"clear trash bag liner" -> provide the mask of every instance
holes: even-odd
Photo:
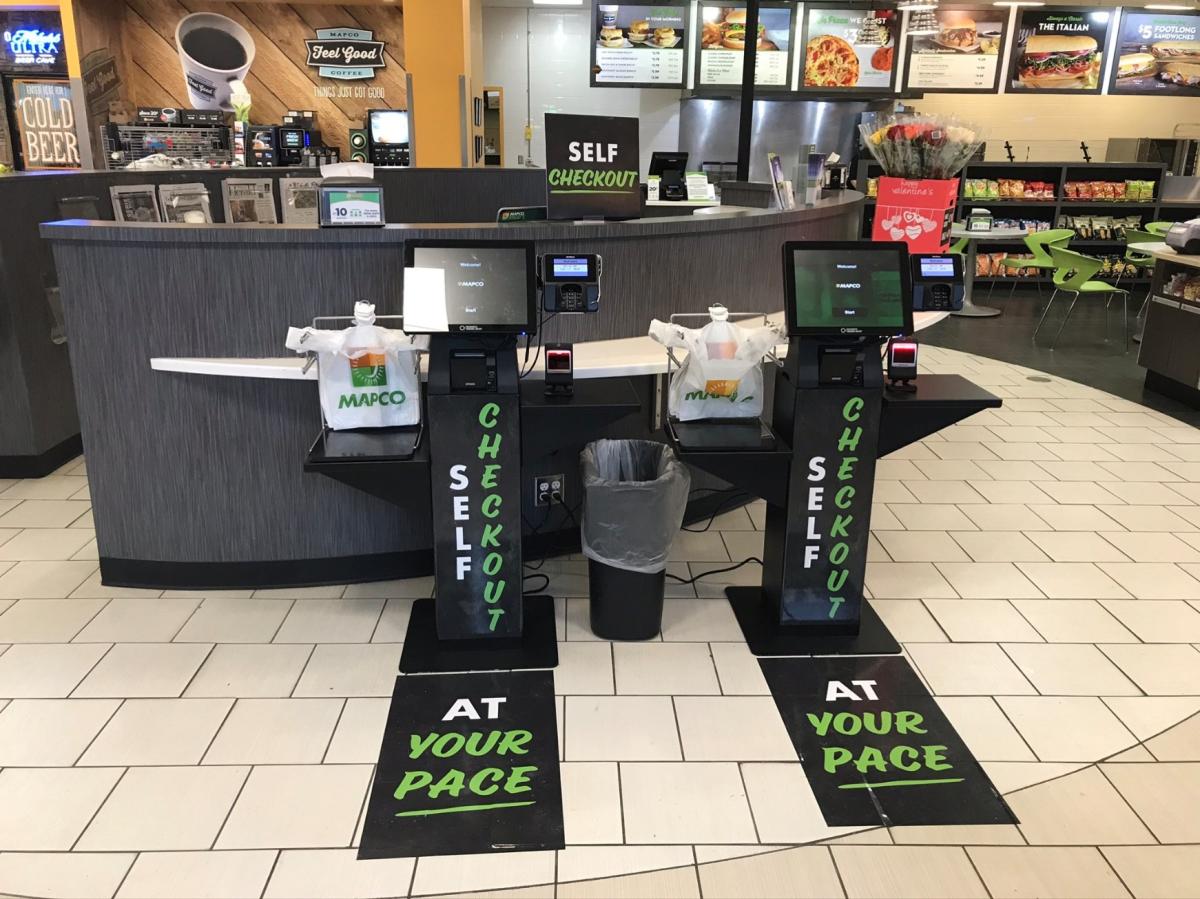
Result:
[[[590,559],[625,570],[649,574],[664,571],[672,543],[681,526],[690,490],[690,472],[666,445],[645,440],[600,440],[588,444],[580,455],[585,501],[581,530],[583,552]]]

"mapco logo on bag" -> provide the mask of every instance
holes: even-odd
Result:
[[[690,391],[685,394],[685,400],[725,399],[732,403],[747,402],[754,399],[753,395],[739,397],[738,388],[741,380],[731,379],[707,380],[703,391]]]
[[[366,387],[378,387],[387,385],[387,378],[386,355],[380,351],[367,351],[361,355],[350,359],[351,382],[353,387],[359,388]]]
[[[371,407],[376,406],[400,406],[406,401],[406,392],[399,390],[393,391],[382,391],[378,393],[344,394],[339,397],[338,409]]]

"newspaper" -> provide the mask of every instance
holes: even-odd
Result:
[[[319,224],[319,188],[322,178],[289,177],[280,180],[281,192],[281,205],[284,224]]]
[[[244,179],[228,178],[223,183],[224,213],[226,223],[249,223],[272,224],[278,223],[274,192],[273,179]]]
[[[161,184],[158,191],[163,220],[167,222],[197,224],[212,223],[209,192],[203,183]]]
[[[119,222],[161,222],[154,184],[111,186],[110,191],[115,219]]]

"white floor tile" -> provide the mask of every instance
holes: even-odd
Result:
[[[623,828],[618,770],[616,762],[565,762],[560,766],[566,845],[591,844],[618,844],[623,842]]]
[[[772,697],[709,697],[676,697],[674,701],[684,755],[686,761],[791,761],[797,759],[796,752]]]
[[[114,645],[72,694],[77,697],[130,697],[163,698],[180,696],[213,648],[208,644],[131,643]],[[105,646],[105,644],[76,644],[82,646]]]
[[[1148,697],[1104,697],[1104,702],[1140,740],[1147,740],[1175,726],[1200,711],[1200,696],[1152,696]]]
[[[1124,562],[1129,560],[1128,556],[1120,550],[1118,540],[1108,541],[1099,534],[1089,532],[1060,531],[1043,534],[1038,541],[1038,546],[1055,562]],[[1115,538],[1135,535],[1122,533],[1111,535]]]
[[[1145,643],[1171,643],[1200,642],[1200,612],[1188,603],[1180,601],[1134,600],[1107,600],[1102,603],[1109,612],[1119,619]]]
[[[570,695],[574,694],[591,695],[596,694],[609,695],[613,693],[612,651],[608,642],[577,642],[559,643],[559,665],[554,671],[555,692],[560,695]]]
[[[66,560],[79,551],[92,539],[92,535],[87,531],[79,529],[42,529],[30,528],[0,542],[0,560],[17,561],[33,560],[40,561]]]
[[[1137,638],[1115,618],[1096,600],[1016,600],[1012,603],[1048,642],[1137,642]]]
[[[571,761],[646,761],[657,760],[676,761],[682,758],[674,708],[670,697],[643,696],[590,697],[567,696],[563,718],[566,738],[564,758]]]
[[[1036,756],[991,696],[968,696],[958,697],[940,696],[936,701],[957,732],[977,759],[981,761],[1036,761]]]
[[[0,615],[0,643],[67,643],[105,606],[105,600],[63,599],[59,600],[17,600]]]
[[[1120,531],[1125,529],[1116,520],[1106,515],[1091,505],[1037,505],[1029,507],[1031,512],[1048,525],[1050,529],[1058,531]],[[1028,527],[1021,530],[1030,530]]]
[[[931,531],[970,530],[974,527],[973,522],[956,506],[948,504],[899,504],[888,507],[906,530],[915,531],[933,530]]]
[[[1011,562],[944,562],[936,564],[937,569],[959,595],[969,599],[1011,599],[1040,597],[1043,593]]]
[[[34,853],[0,852],[0,882],[5,892],[13,895],[46,897],[50,899],[75,899],[112,896],[134,861],[135,855],[131,853],[107,853],[103,854],[38,852]]]
[[[1097,505],[1097,509],[1115,520],[1129,531],[1163,531],[1176,533],[1184,531],[1196,531],[1197,527],[1164,507],[1155,505]]]
[[[1191,563],[1200,562],[1200,551],[1191,541],[1200,541],[1200,535],[1186,534],[1182,538],[1167,533],[1125,532],[1113,533],[1109,532],[1102,535],[1104,539],[1112,544],[1131,560],[1137,562],[1160,562]]]
[[[363,765],[304,765],[256,767],[252,772],[215,844],[217,849],[254,848],[335,848],[350,845],[371,776],[371,767]]]
[[[8,768],[0,772],[0,843],[6,850],[1,859],[10,851],[64,851],[70,849],[123,773],[122,769],[86,768]]]
[[[1159,762],[1152,764],[1108,764],[1101,766],[1101,771],[1113,784],[1159,841],[1163,843],[1200,843],[1200,817],[1194,813],[1200,798],[1200,763]]]
[[[654,871],[693,866],[694,862],[691,846],[571,846],[572,841],[568,838],[568,848],[559,851],[557,874],[559,883],[565,883],[614,877],[632,873]]]
[[[1019,569],[1048,597],[1054,599],[1083,599],[1128,598],[1129,594],[1100,568],[1091,563],[1032,562],[1018,564]]]
[[[412,607],[415,600],[410,598],[389,598],[386,603],[378,623],[372,636],[372,642],[381,643],[403,643],[406,638]]]
[[[275,862],[276,853],[272,851],[246,851],[242,852],[152,852],[139,855],[117,895],[117,899],[166,899],[192,897],[204,897],[214,899],[240,899],[261,894]]]
[[[1100,567],[1104,573],[1121,585],[1129,594],[1140,599],[1200,599],[1200,581],[1178,566],[1167,563],[1145,562],[1128,562],[1124,563],[1101,563]]]
[[[732,642],[730,643],[710,643],[710,649],[716,667],[722,693],[726,695],[769,695],[769,690],[757,660],[751,653],[744,642]]]
[[[275,643],[362,643],[369,642],[381,615],[384,603],[383,599],[297,599],[274,639]]]
[[[926,604],[942,628],[952,641],[959,642],[1031,641],[1042,642],[1042,638],[1038,633],[1008,600],[927,600]]]
[[[20,480],[0,493],[0,498],[8,500],[65,500],[88,484],[86,478],[80,477],[51,475],[46,477]]]
[[[674,844],[758,842],[738,766],[732,763],[665,763],[625,763],[621,765],[621,781],[626,840],[635,844]]]
[[[555,852],[551,851],[512,853],[492,853],[480,855],[423,857],[418,860],[412,888],[412,896],[437,895],[448,895],[487,890],[503,890],[540,884],[554,884]]]
[[[1176,645],[1104,644],[1101,648],[1141,690],[1150,695],[1195,695],[1195,684],[1200,683],[1200,652],[1188,645]],[[1,664],[6,657],[0,657]]]
[[[1093,847],[972,847],[967,850],[977,871],[994,896],[1023,897],[1049,899],[1087,899],[1091,897],[1128,897],[1128,893],[1101,853]]]
[[[937,695],[1014,695],[1031,694],[1036,692],[1020,671],[996,644],[931,644],[912,644],[907,647],[910,657]]]
[[[1083,644],[1062,644],[1006,643],[1003,648],[1042,694],[1064,696],[1136,695],[1139,691],[1121,670],[1093,645]]]
[[[742,633],[730,605],[725,601],[706,599],[666,599],[664,603],[662,639],[666,642],[681,642],[736,641],[742,638]]]
[[[84,754],[78,764],[100,766],[154,766],[198,764],[232,705],[232,701],[225,699],[130,699],[125,701]]]
[[[310,697],[392,696],[402,648],[399,644],[380,644],[365,645],[344,644],[340,645],[320,645],[316,647],[292,694],[298,697]]]
[[[291,695],[313,650],[311,646],[287,644],[283,645],[216,645],[186,690],[186,696],[241,697],[282,697]]]
[[[1137,739],[1097,697],[1000,697],[996,699],[1041,761],[1094,762],[1134,745]]]
[[[1200,867],[1200,846],[1104,846],[1101,851],[1125,884],[1135,896],[1147,899],[1174,899],[1195,892],[1196,872]]]
[[[202,767],[130,767],[75,846],[79,851],[106,851],[205,850],[210,848],[250,769],[242,767],[208,766]],[[111,769],[75,769],[102,771]]]
[[[0,713],[0,767],[33,767],[72,766],[120,705],[117,700],[18,699],[6,705]]]
[[[875,598],[887,599],[955,598],[958,594],[932,563],[924,562],[900,563],[902,562],[886,563],[868,563],[866,573],[866,587]]]
[[[29,599],[54,599],[67,597],[97,568],[96,563],[85,561],[24,561],[17,563],[0,575],[0,598]]]
[[[170,642],[199,605],[198,600],[149,598],[116,598],[109,601],[102,611],[75,637],[75,642]]]
[[[69,594],[72,599],[109,599],[119,597],[157,597],[166,595],[162,591],[104,585],[102,581],[101,572],[97,569],[79,586]],[[176,596],[184,596],[181,592]]]
[[[204,755],[204,764],[318,764],[322,761],[343,705],[340,699],[260,699],[239,699]]]
[[[617,693],[626,695],[651,694],[699,695],[721,693],[709,647],[705,644],[677,643],[648,643],[644,644],[613,644],[613,651]]]
[[[246,599],[211,597],[204,600],[174,638],[175,642],[226,643],[270,643],[292,605],[292,600]]]
[[[343,595],[346,599],[359,598],[404,598],[413,599],[428,598],[433,595],[434,585],[434,577],[421,577],[397,580],[362,583],[348,585]]]
[[[989,896],[962,848],[927,846],[834,846],[831,851],[848,896],[853,898],[904,896],[943,897],[950,899]]]
[[[0,655],[0,698],[65,698],[93,668],[109,648],[107,644],[16,644]]]
[[[31,528],[61,528],[69,526],[91,510],[90,502],[73,500],[28,500],[20,501],[0,499],[0,527]]]
[[[882,531],[876,536],[892,561],[899,562],[918,562],[969,561],[969,557],[962,547],[945,532],[929,531]]]
[[[351,698],[346,701],[324,759],[325,763],[361,763],[374,764],[378,759],[390,703],[390,699],[374,698]]]
[[[265,899],[310,899],[316,895],[330,899],[386,899],[407,890],[416,861],[409,858],[370,860],[357,860],[356,850],[336,849],[332,850],[285,850],[281,852],[264,895]]]

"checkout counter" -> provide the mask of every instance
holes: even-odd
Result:
[[[1195,408],[1200,408],[1200,256],[1180,252],[1162,242],[1136,245],[1136,251],[1154,257],[1155,264],[1146,306],[1146,315],[1137,362],[1146,370],[1145,387],[1181,401]]]

